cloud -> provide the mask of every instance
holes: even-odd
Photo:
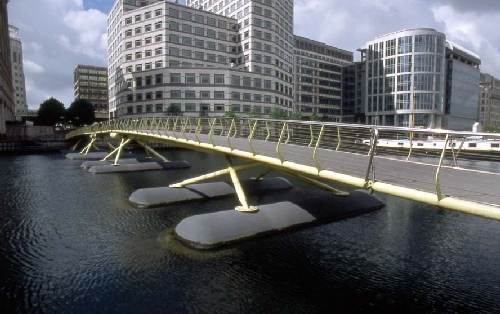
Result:
[[[439,26],[434,20],[428,8],[428,4],[423,1],[377,0],[360,0],[356,1],[336,0],[294,0],[294,30],[295,34],[323,42],[328,45],[355,52],[361,46],[378,36],[407,28],[427,27],[434,28]]]
[[[30,82],[30,88],[27,92],[28,103],[29,109],[38,109],[39,105],[50,96],[57,98],[67,106],[74,100],[73,85],[73,71],[78,64],[86,64],[100,66],[106,66],[106,41],[102,39],[106,36],[106,14],[97,10],[84,10],[83,0],[15,0],[8,3],[9,23],[20,27],[20,35],[23,45],[23,55],[25,63],[26,80]]]
[[[43,67],[36,63],[28,59],[24,59],[23,62],[24,69],[25,73],[42,73],[45,71]]]
[[[482,14],[475,12],[465,12],[449,5],[441,5],[432,6],[432,12],[435,19],[444,26],[444,32],[449,40],[458,44],[480,56],[482,61],[481,71],[490,73],[499,78],[500,78],[500,47],[498,43],[500,42],[500,35],[495,28],[490,25],[495,25],[500,18],[500,10],[494,11],[487,14]]]

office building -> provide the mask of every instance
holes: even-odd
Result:
[[[422,28],[424,29],[408,29],[380,36],[369,42],[361,49],[361,60],[366,63],[365,112],[367,124],[412,127],[425,127],[440,128],[443,114],[443,104],[445,92],[445,35],[434,30]]]
[[[309,117],[314,116],[323,120],[328,120],[338,122],[354,122],[354,72],[353,53],[327,45],[323,43],[298,36],[294,36],[295,62],[294,66],[295,72],[295,111],[300,112],[303,117]]]
[[[290,1],[272,5],[270,1],[257,2],[227,1],[221,6],[210,5],[211,1],[188,1],[187,6],[171,2],[153,0],[147,1],[124,0],[115,2],[108,16],[108,76],[110,104],[110,117],[130,116],[144,114],[161,115],[172,106],[180,108],[184,115],[221,115],[230,110],[242,116],[253,112],[267,115],[275,106],[291,112],[293,107],[293,7]]]
[[[86,99],[93,105],[95,114],[96,120],[101,120],[108,119],[108,99],[107,68],[88,65],[77,65],[74,71],[74,95],[75,99]]]
[[[27,116],[28,112],[28,108],[26,96],[25,79],[23,67],[23,61],[22,44],[21,40],[19,36],[19,30],[16,26],[9,25],[10,42],[11,58],[11,66],[13,85],[14,92],[15,112],[15,118],[17,121],[21,121],[23,117]]]
[[[479,83],[479,57],[463,48],[446,40],[445,34],[426,28],[404,30],[380,36],[369,42],[360,49],[362,61],[366,63],[365,111],[367,124],[375,124],[395,126],[433,128],[446,128],[456,130],[469,130],[477,117],[477,87]]]
[[[12,83],[11,53],[10,48],[10,44],[9,29],[7,8],[8,0],[0,0],[0,138],[6,137],[7,132],[6,125],[6,121],[14,121],[15,119],[14,91]]]
[[[496,78],[491,75],[485,73],[481,73],[480,77],[479,90],[478,121],[483,127],[487,129],[489,128],[500,129],[500,80]]]
[[[444,105],[443,128],[460,131],[470,131],[473,125],[478,119],[477,113],[478,111],[478,88],[480,80],[480,71],[479,66],[481,62],[480,57],[474,53],[447,40],[446,45],[446,91]]]

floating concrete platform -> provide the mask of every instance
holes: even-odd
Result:
[[[109,153],[110,152],[90,152],[86,154],[78,153],[68,153],[65,157],[71,160],[89,160],[102,159],[106,157]]]
[[[90,168],[93,166],[98,166],[109,165],[113,163],[114,163],[114,159],[110,160],[104,161],[91,160],[85,161],[81,164],[80,168],[86,169]],[[129,164],[138,163],[139,161],[135,158],[125,158],[119,160],[119,164]]]
[[[121,163],[115,166],[111,164],[94,166],[90,167],[88,171],[91,173],[96,174],[108,173],[127,172],[141,171],[152,170],[168,170],[189,168],[190,164],[186,161],[180,160],[182,161],[158,162],[148,162],[126,163]]]
[[[161,187],[155,188],[140,189],[132,193],[129,199],[131,203],[140,208],[144,208],[171,204],[175,203],[206,199],[213,199],[233,195],[236,193],[234,187],[228,183],[224,182],[213,182],[209,183],[192,184],[182,188]],[[258,180],[250,179],[241,181],[241,184],[247,195],[257,195],[269,192],[289,189],[293,186],[289,181],[284,178],[278,177],[271,177]]]
[[[244,213],[234,210],[230,210],[193,216],[184,219],[176,226],[174,234],[183,243],[198,249],[209,249],[218,248],[239,242],[264,236],[334,221],[362,214],[381,209],[384,205],[378,198],[369,194],[365,191],[357,190],[352,192],[347,196],[324,195],[305,199],[295,203],[283,202],[258,206],[260,211],[253,213]]]

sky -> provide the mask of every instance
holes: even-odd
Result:
[[[479,55],[482,60],[481,71],[500,78],[500,32],[496,29],[500,18],[500,0],[313,0],[294,0],[294,34],[322,42],[335,47],[354,52],[355,61],[359,59],[358,48],[378,36],[403,29],[425,27],[435,29],[446,34],[447,39]],[[38,109],[41,103],[51,97],[57,98],[68,107],[74,99],[73,92],[73,71],[78,64],[106,66],[106,17],[115,0],[11,0],[8,5],[9,24],[18,27],[23,46],[24,70],[26,81],[27,100],[29,109]],[[186,3],[182,0],[178,3]]]

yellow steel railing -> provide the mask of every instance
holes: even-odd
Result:
[[[339,183],[412,199],[444,207],[500,220],[500,204],[485,204],[475,201],[469,201],[448,195],[443,195],[440,181],[442,168],[444,167],[446,154],[451,155],[453,164],[447,168],[452,169],[459,167],[459,155],[467,152],[463,142],[470,136],[481,136],[500,141],[500,135],[485,133],[459,132],[444,130],[419,129],[321,122],[242,118],[206,117],[142,117],[111,120],[80,128],[67,134],[68,139],[83,136],[106,136],[112,133],[118,134],[124,138],[166,143],[188,148],[234,156],[254,160],[274,169]],[[402,156],[407,154],[407,160],[418,157],[418,144],[430,137],[444,139],[445,143],[443,147],[435,150],[437,157],[434,161],[429,161],[436,169],[431,180],[435,186],[435,192],[410,189],[406,186],[381,182],[376,179],[375,156],[387,149],[380,143],[400,140],[408,146],[393,147],[394,153]],[[361,154],[366,156],[365,163],[358,165],[364,174],[355,175],[332,171],[328,168],[336,160],[328,160],[325,155],[327,151]],[[293,149],[296,145],[307,148],[307,155],[296,156]],[[275,146],[273,150],[259,150],[264,143]],[[401,138],[411,138],[409,147]],[[245,147],[236,139],[245,139]],[[379,174],[388,169],[381,170],[377,168]],[[461,141],[460,148],[454,146]],[[85,149],[90,149],[93,141]]]

